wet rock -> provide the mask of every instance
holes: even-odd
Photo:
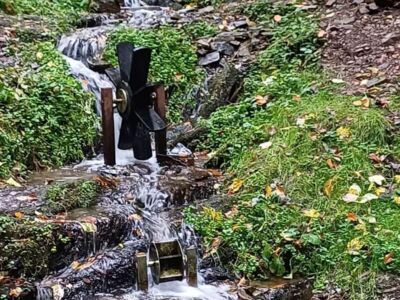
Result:
[[[329,0],[326,2],[326,6],[329,7],[333,6],[336,2],[336,0]]]
[[[37,285],[38,293],[40,299],[46,299],[46,295],[55,298],[61,295],[60,299],[78,299],[87,295],[93,295],[97,293],[109,292],[116,289],[132,287],[136,281],[136,253],[141,252],[146,252],[148,244],[142,240],[128,242],[111,250],[96,255],[80,261],[74,262],[68,268],[46,278]]]
[[[198,116],[206,118],[214,111],[219,107],[235,101],[238,92],[241,88],[242,82],[242,77],[240,76],[240,72],[236,69],[232,63],[225,63],[222,68],[217,71],[214,75],[209,78],[207,83],[208,87],[207,93],[203,95],[199,95],[198,104],[194,116]]]
[[[214,50],[226,55],[230,55],[229,56],[233,54],[235,50],[234,47],[227,42],[212,42],[210,45],[212,50]]]
[[[92,1],[91,4],[92,10],[98,13],[118,13],[120,10],[120,4],[118,0],[94,0],[96,1]]]
[[[209,6],[202,8],[198,10],[198,13],[201,14],[205,14],[212,13],[214,11],[214,7],[212,6]]]
[[[235,37],[234,32],[221,32],[214,37],[214,41],[223,41],[227,42],[234,41],[235,39]]]
[[[249,57],[251,53],[250,50],[250,43],[242,43],[239,48],[238,52],[237,53],[238,56],[243,57]]]
[[[199,64],[200,66],[204,66],[211,65],[211,64],[218,63],[220,59],[220,53],[217,51],[215,51],[208,54],[200,59]]]

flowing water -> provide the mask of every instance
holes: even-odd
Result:
[[[117,151],[116,155],[117,165],[135,165],[140,164],[150,171],[146,174],[131,174],[132,177],[138,177],[134,185],[129,187],[136,200],[132,207],[142,219],[142,225],[144,238],[149,241],[165,241],[177,239],[183,244],[194,244],[196,239],[193,233],[187,226],[183,225],[178,229],[171,223],[167,200],[171,197],[165,190],[161,190],[158,185],[160,168],[154,158],[146,162],[135,161],[132,150],[121,151],[116,147]],[[114,26],[106,24],[98,27],[81,29],[70,35],[62,37],[59,43],[59,49],[69,64],[72,75],[80,80],[84,89],[93,93],[96,97],[96,109],[99,115],[101,114],[100,97],[100,88],[109,87],[116,89],[106,75],[95,72],[89,69],[86,62],[88,58],[96,58],[100,56],[106,45],[107,34]],[[100,299],[205,299],[235,299],[227,292],[228,286],[216,286],[204,284],[204,280],[199,276],[198,288],[190,287],[185,280],[163,283],[155,286],[150,275],[150,289],[146,292],[132,292],[118,296],[108,296]],[[148,10],[138,9],[133,11],[132,15],[128,21],[131,26],[138,28],[148,27],[154,24],[167,22],[168,16],[164,10]],[[64,294],[63,288],[55,289],[63,278],[69,278],[71,269],[66,269],[57,279],[47,278],[38,286],[38,300],[61,299]],[[90,172],[96,171],[111,172],[118,172],[118,166],[108,169],[103,166],[103,157],[100,155],[93,159],[84,161],[74,167],[74,169]],[[118,113],[114,113],[115,125],[115,137],[117,142],[121,123],[121,118]],[[136,8],[140,5],[137,0],[125,0],[125,7]],[[51,286],[52,292],[48,292]]]

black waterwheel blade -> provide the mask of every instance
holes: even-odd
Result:
[[[112,82],[116,88],[120,83],[121,81],[121,76],[119,68],[107,68],[105,71],[105,72],[107,76]]]
[[[134,157],[139,160],[146,160],[151,158],[152,156],[151,141],[150,132],[145,128],[143,124],[139,123],[138,124],[136,128],[135,137],[133,141],[133,147]]]
[[[120,70],[122,80],[128,83],[130,82],[130,75],[132,71],[132,58],[134,49],[134,45],[128,42],[122,42],[117,45],[117,53]]]
[[[157,113],[153,108],[138,108],[135,112],[138,118],[148,131],[158,131],[162,130],[166,128],[166,125],[164,121]]]
[[[132,61],[132,65],[129,84],[131,88],[134,94],[138,89],[142,88],[146,85],[149,71],[151,56],[151,48],[137,48],[133,50]]]
[[[118,143],[118,148],[124,150],[125,150],[133,148],[133,141],[135,134],[135,123],[130,120],[124,120],[123,118],[121,125]]]

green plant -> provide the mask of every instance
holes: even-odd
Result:
[[[70,75],[67,64],[50,41],[36,44],[26,44],[12,50],[20,60],[15,66],[0,69],[0,77],[2,81],[0,85],[0,150],[2,154],[0,160],[0,177],[5,177],[10,175],[11,170],[22,174],[28,169],[38,169],[48,166],[58,166],[84,158],[84,149],[90,147],[96,135],[97,121],[94,108],[95,101],[93,95],[83,91],[80,83]],[[33,70],[32,65],[37,65]]]
[[[52,213],[56,213],[64,211],[68,211],[75,208],[86,208],[94,204],[96,201],[100,191],[100,188],[97,182],[89,180],[83,180],[75,182],[62,184],[58,184],[50,186],[46,193],[44,197],[45,200],[48,205],[46,208]]]
[[[143,46],[151,48],[153,54],[150,69],[150,79],[154,82],[161,82],[166,85],[176,85],[176,90],[168,102],[169,116],[172,121],[179,121],[182,117],[182,111],[185,107],[194,105],[194,100],[192,95],[192,89],[202,81],[204,77],[204,72],[197,68],[197,57],[195,47],[191,44],[191,40],[184,30],[173,28],[168,26],[164,26],[159,28],[153,29],[140,30],[121,27],[113,31],[108,38],[107,45],[104,56],[109,61],[116,65],[117,63],[115,52],[116,45],[121,42],[126,41],[133,43],[136,47]]]

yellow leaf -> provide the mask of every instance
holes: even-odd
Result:
[[[338,128],[337,128],[336,132],[340,139],[345,139],[350,137],[351,135],[350,129],[345,127],[340,127]]]
[[[316,210],[315,209],[312,209],[308,210],[304,210],[303,213],[306,217],[313,218],[318,218],[320,217],[320,213]]]
[[[272,194],[272,189],[270,185],[267,185],[265,189],[265,194],[267,197],[271,197],[273,193]]]
[[[210,218],[211,219],[217,221],[222,220],[222,213],[218,211],[217,211],[213,208],[209,207],[205,207],[204,209],[203,207],[204,214]]]
[[[347,247],[347,251],[352,255],[358,255],[360,250],[361,250],[364,245],[363,244],[359,238],[355,238],[348,242]]]
[[[325,182],[323,190],[325,195],[330,198],[333,191],[334,178],[332,178],[330,179]]]
[[[384,187],[379,187],[375,189],[375,193],[378,197],[387,191],[386,190]]]
[[[400,196],[394,196],[394,202],[398,205],[400,205]]]
[[[37,52],[36,55],[37,60],[41,60],[43,57],[43,53],[39,52]]]
[[[14,214],[17,219],[22,219],[24,217],[24,213],[19,211],[16,211],[18,212],[14,212],[16,213]]]
[[[95,233],[97,230],[97,228],[95,224],[89,223],[85,223],[81,222],[80,224],[84,232],[91,233]]]
[[[229,185],[228,192],[229,194],[233,194],[239,191],[243,185],[244,181],[240,179],[234,179],[234,180],[230,186]]]
[[[354,106],[361,107],[365,109],[369,108],[370,104],[370,101],[368,97],[364,97],[360,100],[354,101],[353,104]]]
[[[9,179],[5,181],[5,183],[11,186],[18,187],[22,187],[22,185],[11,177]]]
[[[394,181],[397,185],[398,184],[400,183],[400,175],[395,175],[394,177]]]

